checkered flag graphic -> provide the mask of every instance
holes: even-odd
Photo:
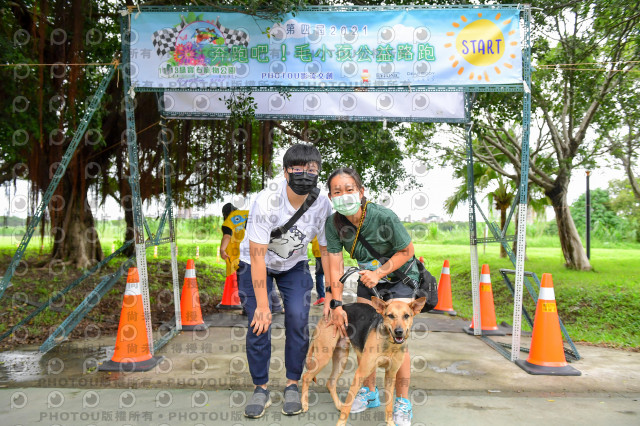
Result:
[[[176,27],[170,28],[165,28],[154,32],[152,38],[152,42],[156,50],[157,56],[162,56],[175,50],[175,45],[178,35],[187,24],[183,21]]]
[[[234,46],[243,46],[247,47],[249,43],[249,35],[243,31],[239,30],[230,29],[225,27],[220,24],[219,19],[216,20],[216,25],[220,30],[224,36],[225,40],[225,44],[230,49]]]

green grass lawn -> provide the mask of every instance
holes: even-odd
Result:
[[[545,273],[552,273],[559,314],[573,340],[618,347],[640,349],[640,322],[637,318],[640,307],[640,247],[634,245],[612,248],[591,248],[592,272],[566,270],[560,248],[547,237],[529,238],[525,270],[534,272],[540,277]],[[416,255],[424,257],[427,267],[437,279],[444,260],[450,260],[452,278],[453,306],[463,318],[471,319],[472,313],[469,246],[464,244],[462,235],[458,236],[461,243],[453,244],[440,232],[435,242],[415,241]],[[214,225],[196,231],[183,229],[183,233],[178,233],[179,262],[183,265],[190,258],[194,258],[199,247],[199,257],[196,266],[204,281],[211,273],[211,281],[218,284],[204,290],[214,298],[220,298],[223,263],[217,256],[221,233]],[[490,264],[496,312],[498,321],[512,322],[513,299],[499,272],[500,268],[515,269],[510,261],[499,257],[498,244],[488,245],[485,254],[481,245],[478,249],[480,264]],[[16,239],[8,236],[0,237],[0,249],[8,265],[8,255],[12,255],[15,250]],[[153,260],[153,248],[149,248],[147,253],[151,264],[166,264],[169,257],[169,245],[158,247],[158,260]],[[106,254],[111,253],[112,242],[119,246],[118,233],[105,232],[101,239]],[[28,257],[38,255],[40,240],[34,238],[28,250]],[[58,282],[50,289],[52,283],[48,283],[45,293],[63,288],[68,282]],[[525,306],[533,316],[535,309],[525,289]],[[50,326],[51,318],[43,316],[42,325]],[[43,249],[45,254],[50,248],[48,242]],[[529,328],[523,319],[523,329]],[[156,268],[150,267],[150,276]],[[593,245],[603,247],[607,244]],[[35,325],[39,324],[37,317]]]
[[[563,266],[563,258],[560,248],[528,247],[524,270],[534,272],[540,279],[543,273],[552,273],[559,314],[573,340],[621,347],[640,348],[640,323],[637,316],[640,311],[640,249],[591,249],[591,261],[594,271],[586,272],[569,270]],[[453,305],[461,317],[472,318],[472,308],[470,281],[470,252],[467,246],[417,244],[416,254],[425,258],[425,263],[430,271],[438,278],[444,258],[450,261],[452,281]],[[490,264],[492,284],[498,322],[505,321],[512,324],[513,308],[513,299],[499,272],[500,268],[515,269],[509,260],[499,257],[497,246],[488,246],[486,255],[479,247],[479,262]],[[533,317],[535,307],[524,290],[525,306]],[[527,329],[526,323],[523,318],[523,328]]]

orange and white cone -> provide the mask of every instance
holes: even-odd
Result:
[[[495,313],[494,302],[491,283],[489,265],[485,264],[482,265],[481,276],[479,286],[480,301],[481,327],[482,335],[506,335],[497,326]],[[464,331],[470,334],[474,334],[474,324],[473,320],[469,327],[464,327]]]
[[[219,309],[242,309],[241,302],[238,293],[238,288],[237,275],[235,271],[234,273],[226,277],[222,300],[216,307]]]
[[[150,345],[148,341],[140,282],[137,268],[129,268],[127,282],[116,340],[115,349],[112,359],[100,365],[98,369],[102,371],[124,371],[128,372],[147,371],[154,367],[163,357],[152,357],[150,350]]]
[[[516,364],[531,375],[579,376],[582,372],[567,364],[565,356],[553,286],[552,275],[548,273],[543,273],[541,286],[536,308],[532,338],[528,360],[516,360]]]
[[[202,317],[199,293],[195,269],[195,264],[193,259],[188,259],[186,269],[180,304],[181,312],[182,330],[189,331],[204,329],[209,328],[204,322]]]
[[[452,301],[451,282],[449,261],[445,259],[438,285],[438,303],[435,308],[430,311],[430,313],[447,314],[454,316],[458,313],[452,308]]]

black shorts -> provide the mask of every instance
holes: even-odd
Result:
[[[403,298],[414,299],[414,290],[412,287],[401,282],[394,283],[390,283],[378,283],[375,287],[384,301],[387,301],[391,299]],[[357,288],[357,297],[361,297],[370,300],[375,294],[372,290],[367,287],[358,279]]]

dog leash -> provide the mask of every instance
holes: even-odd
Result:
[[[355,273],[360,271],[360,269],[355,267],[349,267],[339,280],[343,285],[348,278],[350,276]],[[376,287],[375,286],[369,289],[374,293],[374,296],[382,300],[382,298]]]

